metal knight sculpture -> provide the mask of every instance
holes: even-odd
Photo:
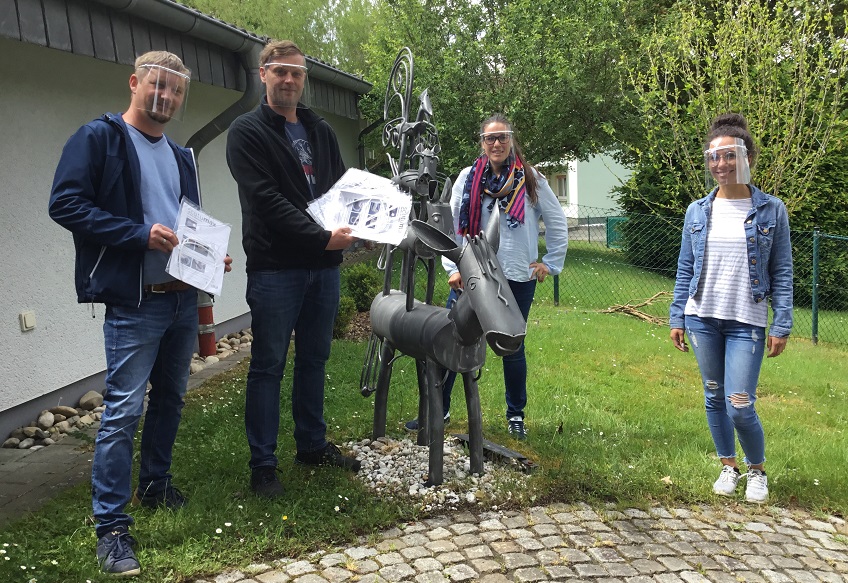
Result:
[[[421,93],[416,120],[409,122],[409,105],[412,93],[413,61],[411,52],[405,48],[399,54],[391,72],[384,105],[384,145],[399,149],[398,159],[390,159],[394,182],[412,194],[414,202],[410,226],[406,237],[396,250],[387,244],[379,262],[385,273],[383,290],[374,300],[371,307],[372,336],[362,373],[361,385],[364,396],[375,394],[375,413],[372,434],[374,439],[385,435],[387,402],[393,363],[396,351],[415,359],[419,391],[419,427],[417,444],[429,446],[428,485],[437,485],[443,482],[444,420],[442,414],[442,386],[445,369],[462,373],[468,415],[471,472],[483,472],[482,421],[477,383],[479,372],[485,362],[487,344],[500,357],[518,351],[526,332],[526,324],[496,257],[499,241],[499,216],[494,214],[485,232],[466,237],[463,247],[457,244],[453,230],[453,220],[449,203],[451,183],[437,172],[440,147],[427,91]],[[465,288],[451,309],[431,305],[436,274],[436,258],[441,254],[457,264]],[[427,279],[424,301],[414,298],[415,267],[420,260],[424,263]],[[402,251],[400,290],[391,289],[394,253]],[[399,116],[390,117],[390,111],[399,104]],[[439,181],[444,184],[439,196]]]

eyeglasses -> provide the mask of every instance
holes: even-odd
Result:
[[[507,133],[487,134],[481,134],[481,138],[486,144],[491,145],[495,144],[495,142],[499,142],[502,144],[507,144],[511,138],[511,132],[505,132]]]
[[[266,63],[264,66],[266,72],[268,72],[279,78],[284,77],[288,72],[292,78],[299,81],[306,78],[307,73],[307,69],[305,66],[282,63]]]
[[[718,164],[722,160],[729,164],[735,164],[737,159],[737,154],[731,151],[723,153],[713,152],[708,151],[706,154],[707,161],[711,164]]]

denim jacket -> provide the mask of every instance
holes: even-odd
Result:
[[[747,216],[744,225],[749,262],[748,271],[752,297],[755,302],[761,302],[770,296],[773,315],[768,335],[776,337],[788,337],[793,323],[793,269],[788,218],[784,203],[776,197],[764,193],[754,186],[750,186],[752,194],[752,207]],[[716,189],[706,197],[690,204],[685,215],[673,300],[670,309],[670,328],[684,329],[684,310],[688,299],[696,294],[702,269],[709,217],[716,194]]]

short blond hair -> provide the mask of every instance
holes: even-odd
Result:
[[[259,66],[262,67],[273,58],[284,57],[295,54],[305,58],[305,54],[301,50],[293,41],[287,40],[269,42],[262,51],[259,58]]]
[[[167,51],[149,51],[139,56],[135,61],[135,70],[137,76],[141,77],[147,73],[140,69],[147,69],[147,65],[155,65],[167,68],[187,76],[191,74],[190,69],[186,67],[181,59],[176,55]]]

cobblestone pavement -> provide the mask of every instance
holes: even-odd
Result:
[[[370,545],[363,539],[358,546],[328,550],[299,560],[285,558],[218,575],[211,579],[197,579],[194,583],[245,583],[430,582],[480,581],[486,583],[551,581],[609,583],[699,583],[703,582],[842,583],[848,581],[848,533],[845,520],[834,517],[816,518],[807,513],[771,507],[729,506],[724,508],[704,506],[666,509],[595,510],[584,504],[571,506],[557,504],[516,512],[460,512],[386,530]]]

